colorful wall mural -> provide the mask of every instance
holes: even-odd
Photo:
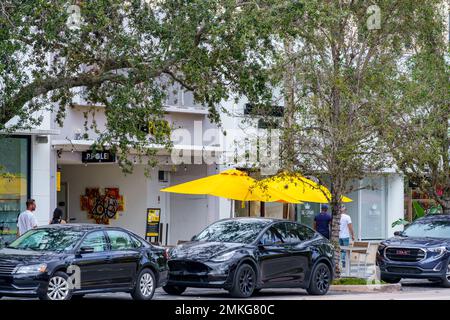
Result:
[[[119,188],[104,188],[104,192],[102,194],[100,188],[86,188],[84,195],[81,195],[80,200],[81,210],[87,212],[88,218],[94,220],[98,224],[103,224],[107,225],[110,223],[110,219],[118,219],[118,212],[123,212],[125,209],[125,203],[123,195],[120,195]]]

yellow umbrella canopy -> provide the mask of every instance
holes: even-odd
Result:
[[[292,198],[302,202],[328,203],[331,198],[331,193],[326,187],[317,183],[298,174],[281,173],[281,174],[262,180],[260,183],[285,194]],[[344,196],[342,199],[343,202],[352,202],[352,199]]]
[[[299,201],[269,186],[262,186],[258,184],[256,180],[248,176],[245,172],[234,169],[229,169],[218,174],[199,179],[162,189],[163,192],[190,194],[204,194],[227,198],[230,199],[244,201],[260,201],[269,202],[280,201],[298,203]]]

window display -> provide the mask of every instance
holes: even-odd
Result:
[[[25,210],[25,203],[28,196],[29,182],[29,137],[1,137],[0,150],[0,247],[6,242],[11,242],[16,238],[17,228],[17,220],[19,213]]]

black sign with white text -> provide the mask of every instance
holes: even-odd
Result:
[[[90,150],[89,150],[85,152],[82,152],[82,162],[85,163],[112,163],[116,161],[116,159],[115,154],[114,154],[109,151],[98,151],[94,152]]]

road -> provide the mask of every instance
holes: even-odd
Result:
[[[427,281],[405,280],[402,283],[403,287],[401,292],[391,293],[353,293],[331,292],[325,296],[309,296],[304,290],[298,289],[267,289],[263,290],[257,295],[251,298],[258,300],[450,300],[450,289],[441,288],[437,285]],[[154,300],[212,300],[231,299],[227,291],[221,290],[189,288],[182,296],[171,296],[167,294],[161,289],[156,290]],[[129,294],[121,293],[113,294],[101,294],[87,295],[84,299],[111,300],[126,300],[131,299]],[[12,298],[2,298],[6,300]]]

